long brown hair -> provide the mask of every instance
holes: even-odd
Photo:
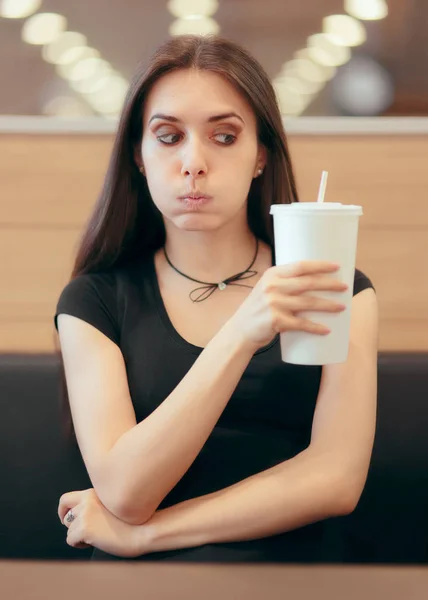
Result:
[[[152,200],[145,179],[141,174],[135,160],[136,149],[140,146],[143,132],[143,111],[145,102],[152,86],[160,77],[175,70],[192,68],[217,73],[233,85],[251,105],[256,118],[259,143],[265,147],[267,162],[262,176],[253,179],[248,196],[248,223],[254,235],[273,247],[272,219],[269,213],[271,204],[298,202],[296,186],[287,143],[274,90],[268,76],[260,64],[246,50],[235,43],[218,36],[203,36],[185,35],[175,37],[166,42],[156,51],[147,65],[139,64],[132,78],[122,111],[104,183],[99,197],[81,238],[72,272],[71,279],[83,274],[104,271],[117,267],[141,255],[154,252],[165,244],[165,230],[162,217]],[[63,395],[68,406],[64,369],[62,363]]]

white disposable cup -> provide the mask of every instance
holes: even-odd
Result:
[[[303,261],[326,261],[339,264],[340,269],[328,275],[345,283],[349,286],[346,292],[305,292],[305,294],[334,300],[347,306],[346,310],[340,313],[330,313],[319,311],[302,311],[299,315],[314,322],[327,326],[330,330],[329,334],[321,335],[300,331],[288,331],[280,334],[282,360],[288,363],[302,365],[324,365],[346,361],[348,353],[350,324],[357,245],[359,218],[363,213],[361,206],[345,205],[338,203],[319,203],[298,202],[290,204],[272,205],[270,212],[273,216],[276,265],[286,265]]]

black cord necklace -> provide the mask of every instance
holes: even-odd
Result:
[[[210,297],[218,288],[221,292],[229,285],[234,285],[242,287],[252,288],[253,287],[243,284],[235,283],[236,281],[251,278],[259,272],[251,269],[255,262],[258,254],[259,244],[258,239],[256,239],[256,249],[255,254],[251,263],[247,269],[220,282],[216,283],[205,282],[193,278],[185,274],[176,268],[171,262],[164,247],[163,248],[166,260],[171,267],[179,274],[188,279],[197,283],[203,284],[202,286],[196,288],[190,292],[189,297],[194,303],[203,301]],[[195,298],[195,293],[202,292],[197,296]]]

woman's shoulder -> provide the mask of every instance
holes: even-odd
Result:
[[[144,257],[137,257],[124,262],[107,269],[92,271],[79,274],[68,281],[61,292],[61,296],[71,296],[85,294],[102,295],[105,299],[109,299],[109,296],[116,294],[118,288],[124,280],[134,280],[136,274],[143,276],[143,277],[149,273],[151,256]]]
[[[73,277],[66,283],[61,292],[59,298],[59,302],[66,300],[77,301],[79,298],[83,300],[92,297],[101,297],[105,300],[109,299],[112,293],[114,293],[117,283],[117,274],[112,271],[93,272],[83,273]]]
[[[78,317],[94,326],[118,344],[121,337],[123,308],[132,296],[131,287],[139,288],[141,283],[149,277],[152,256],[134,259],[113,268],[99,271],[79,274],[70,280],[61,291],[57,304],[54,317],[54,324],[58,330],[57,319],[59,314],[63,313]]]
[[[356,268],[355,271],[353,289],[353,294],[354,296],[365,289],[372,288],[370,289],[376,290],[370,278],[362,271]]]
[[[80,274],[69,281],[61,291],[56,307],[54,318],[54,326],[58,331],[58,315],[67,314],[78,318],[88,323],[96,328],[117,344],[119,343],[120,331],[117,309],[116,279],[114,273],[102,272]]]

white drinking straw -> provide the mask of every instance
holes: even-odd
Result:
[[[317,201],[318,202],[323,203],[326,189],[328,174],[328,172],[327,171],[322,171],[322,175],[319,190]]]

